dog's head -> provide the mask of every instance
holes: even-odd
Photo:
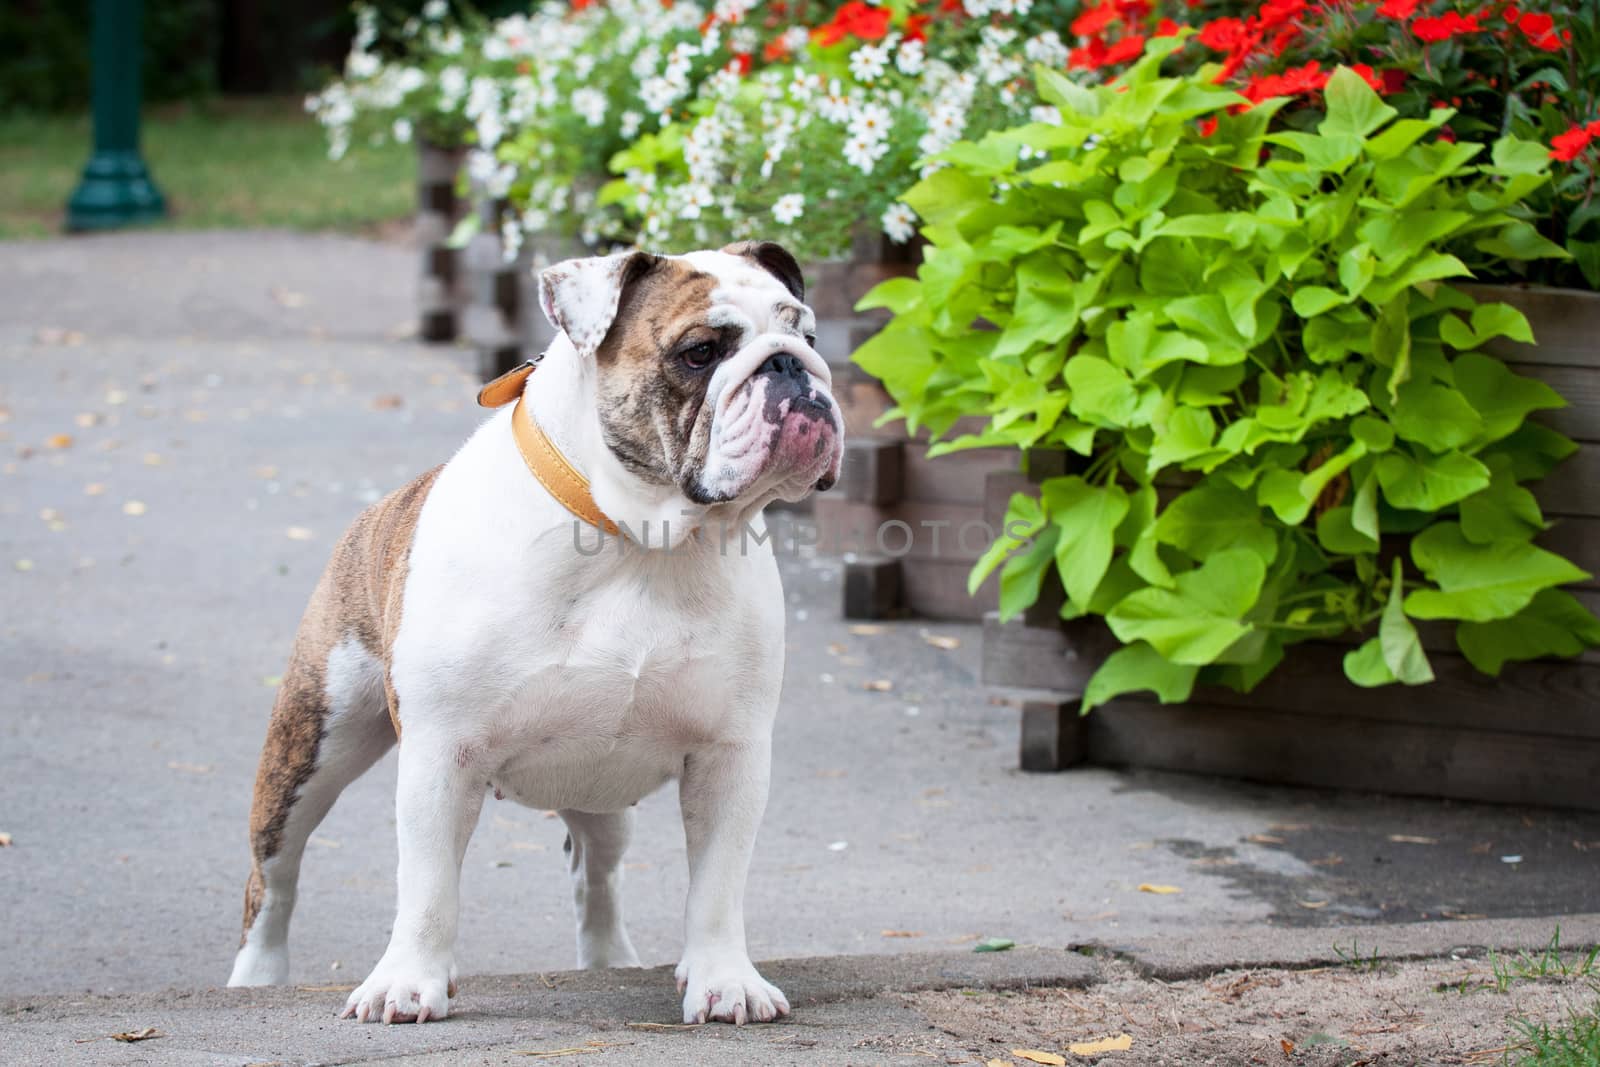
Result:
[[[805,305],[800,268],[791,255],[777,244],[751,242],[674,257],[637,252],[562,262],[541,272],[540,304],[593,376],[602,440],[616,460],[635,477],[659,486],[672,486],[697,505],[747,504],[778,497],[792,501],[835,484],[842,456],[843,422],[831,390],[830,370],[814,348],[815,314]]]

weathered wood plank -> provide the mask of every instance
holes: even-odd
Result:
[[[1547,516],[1600,517],[1600,444],[1582,444],[1575,453],[1557,465],[1547,478],[1531,488]]]
[[[967,562],[938,560],[923,560],[913,562],[903,561],[902,572],[904,602],[908,611],[915,615],[931,619],[977,621],[987,612],[996,610],[998,603],[998,576],[992,574],[972,597],[968,597],[966,583],[971,567]]]
[[[1567,401],[1567,407],[1536,412],[1533,419],[1578,441],[1589,442],[1600,441],[1600,370],[1568,366],[1522,365],[1516,368],[1520,373],[1548,384]]]
[[[1536,537],[1536,544],[1562,555],[1595,577],[1578,584],[1578,588],[1600,589],[1600,520],[1589,518],[1562,518],[1555,521],[1550,529]]]
[[[905,442],[874,438],[847,438],[845,442],[839,484],[845,498],[851,502],[878,505],[891,505],[903,495]]]
[[[1511,363],[1555,364],[1600,370],[1600,293],[1571,290],[1532,289],[1514,286],[1486,285],[1460,286],[1481,302],[1502,301],[1510,304],[1528,316],[1538,344],[1530,347],[1498,337],[1487,346],[1488,351]]]
[[[984,500],[985,482],[991,472],[1016,471],[1021,454],[1015,449],[987,448],[962,451],[933,458],[928,457],[929,447],[924,441],[907,442],[904,458],[904,499],[933,502],[973,504]]]
[[[899,560],[872,557],[847,561],[844,570],[843,597],[843,616],[848,619],[878,619],[896,616],[905,609],[902,583],[903,569]]]
[[[980,676],[985,684],[1005,687],[1052,690],[1080,697],[1088,681],[1105,657],[1117,648],[1119,643],[1100,620],[1078,620],[1055,626],[1032,626],[1019,619],[1001,622],[996,612],[985,614]]]
[[[989,527],[985,520],[981,501],[971,504],[936,503],[904,499],[885,506],[824,497],[817,500],[814,512],[819,523],[819,551],[828,554],[851,552],[892,556],[910,561],[937,560],[970,566],[990,544]]]
[[[1089,762],[1228,776],[1268,782],[1600,810],[1600,740],[1376,721],[1352,716],[1327,717],[1208,705],[1167,706],[1120,699],[1095,710],[1086,720],[1086,742]]]

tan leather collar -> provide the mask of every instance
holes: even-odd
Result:
[[[523,387],[536,365],[530,361],[485,385],[478,395],[479,405],[497,408],[514,399],[517,403],[511,417],[514,438],[529,470],[552,496],[578,518],[610,535],[618,535],[619,529],[600,509],[593,499],[587,478],[575,468],[536,423],[522,398]]]

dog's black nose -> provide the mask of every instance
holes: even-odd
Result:
[[[759,368],[758,373],[768,374],[799,379],[804,379],[807,373],[803,364],[798,356],[787,353],[778,353],[768,358]]]

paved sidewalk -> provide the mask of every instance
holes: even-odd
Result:
[[[128,235],[0,245],[0,798],[0,900],[0,996],[202,988],[225,980],[237,938],[251,782],[277,677],[302,608],[335,538],[365,503],[447,457],[479,420],[464,352],[404,341],[417,265],[409,249],[349,238],[206,233]],[[1269,788],[1177,776],[1090,770],[1035,776],[1016,771],[1017,717],[977,686],[977,628],[910,622],[860,630],[840,621],[838,565],[822,558],[783,561],[790,612],[787,678],[771,800],[752,871],[747,911],[752,952],[761,958],[964,951],[980,936],[1057,949],[1076,941],[1160,938],[1202,926],[1231,929],[1600,912],[1600,816]],[[320,986],[357,982],[383,950],[394,899],[393,757],[349,791],[311,842],[291,941],[294,981]],[[559,822],[509,803],[488,804],[466,861],[459,963],[464,974],[520,973],[571,966],[573,936]],[[644,802],[625,890],[633,937],[647,964],[672,963],[679,948],[685,873],[674,795],[666,791]],[[1141,893],[1142,883],[1179,886],[1179,894]]]
[[[515,1064],[582,1056],[586,1065],[786,1065],[1026,1063],[1012,1048],[1034,1049],[1086,1063],[1103,1057],[1072,1054],[1070,1046],[1126,1033],[1130,1047],[1102,1058],[1121,1065],[1285,1062],[1284,1042],[1306,1046],[1294,1063],[1477,1062],[1471,1056],[1513,1041],[1508,1014],[1552,1013],[1581,982],[1542,981],[1535,990],[1487,991],[1494,965],[1487,952],[1538,951],[1552,933],[1542,919],[1248,933],[1216,928],[1142,943],[1007,951],[771,961],[762,970],[785,988],[795,1008],[791,1018],[769,1026],[682,1026],[669,970],[547,973],[463,980],[452,1018],[422,1026],[362,1024],[334,1019],[342,988],[171,991],[117,996],[32,998],[1,1005],[7,1063],[70,1064]],[[1600,915],[1568,918],[1562,940],[1573,949],[1600,942]],[[152,1030],[155,1035],[128,1045],[109,1035]]]

